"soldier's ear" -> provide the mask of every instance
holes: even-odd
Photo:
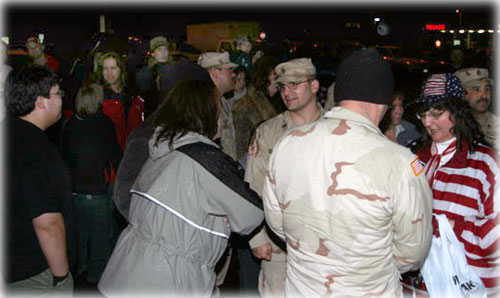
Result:
[[[311,88],[313,93],[317,93],[319,90],[319,81],[316,79],[314,79],[311,83]]]

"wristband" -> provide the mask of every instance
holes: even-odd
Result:
[[[53,287],[57,286],[63,282],[67,279],[69,275],[69,270],[68,273],[64,276],[57,276],[53,275]]]

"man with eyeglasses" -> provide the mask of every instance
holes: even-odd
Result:
[[[496,143],[498,128],[500,124],[500,121],[498,117],[489,111],[491,100],[491,87],[492,81],[489,77],[488,69],[472,67],[470,68],[466,68],[460,69],[454,73],[460,80],[464,89],[464,98],[470,105],[475,119],[481,126],[482,131],[485,135],[487,141],[496,148],[498,148]]]
[[[496,182],[500,173],[497,153],[484,143],[484,137],[479,125],[474,118],[470,105],[463,98],[463,91],[460,80],[452,73],[432,74],[423,84],[420,98],[416,101],[418,117],[425,128],[422,140],[424,145],[418,152],[419,159],[425,163],[425,176],[432,190],[433,198],[433,214],[445,214],[457,238],[463,245],[469,266],[482,280],[489,296],[494,297],[500,288],[500,279],[498,247],[500,240],[498,230],[499,200]],[[419,294],[426,294],[418,281],[414,286]],[[434,235],[439,235],[437,223],[433,220]]]
[[[258,126],[249,147],[245,179],[249,183],[251,188],[262,197],[262,189],[266,175],[269,158],[277,141],[289,130],[300,125],[319,120],[323,117],[323,110],[315,97],[319,89],[319,82],[316,78],[316,69],[310,58],[301,58],[278,64],[275,69],[276,77],[275,83],[288,110],[270,119]],[[262,297],[283,297],[286,274],[286,254],[283,243],[274,235],[268,235],[265,227],[249,241],[250,246],[255,257],[262,259],[259,280],[259,291]]]
[[[327,297],[331,296],[368,297],[403,297],[399,274],[419,267],[427,253],[431,238],[431,192],[422,174],[423,168],[410,150],[387,139],[377,127],[393,98],[393,76],[390,66],[380,56],[374,47],[353,52],[341,62],[336,72],[335,99],[339,105],[326,112],[322,120],[297,127],[286,133],[275,146],[269,161],[263,191],[264,207],[267,224],[287,245],[287,269],[285,287],[285,297]]]
[[[61,119],[62,95],[58,77],[48,68],[33,65],[9,72],[5,86],[5,96],[7,115],[4,123],[6,128],[6,166],[4,175],[6,191],[6,252],[4,272],[7,293],[40,296],[72,295],[73,287],[73,280],[69,269],[74,251],[74,223],[71,211],[71,180],[70,173],[57,148],[50,142],[45,133],[46,129]]]
[[[207,70],[212,80],[221,94],[224,94],[234,89],[233,73],[233,69],[238,66],[238,65],[230,61],[230,57],[228,52],[221,53],[217,52],[207,52],[201,54],[198,59],[198,64]],[[221,99],[221,107],[222,135],[220,139],[222,148],[224,152],[235,160],[237,160],[236,149],[236,139],[231,108],[227,99],[223,96]]]

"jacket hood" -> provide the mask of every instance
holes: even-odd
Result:
[[[212,145],[218,147],[218,145],[211,140],[206,137],[194,132],[190,132],[183,136],[174,140],[172,150],[169,147],[167,140],[163,141],[156,146],[155,145],[156,140],[158,136],[159,127],[156,127],[153,135],[148,142],[149,154],[151,159],[155,160],[165,155],[171,151],[182,146],[193,143],[201,142]]]

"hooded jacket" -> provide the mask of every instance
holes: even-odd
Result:
[[[98,286],[101,292],[108,297],[137,294],[157,294],[177,296],[210,296],[214,287],[215,279],[214,267],[226,248],[230,232],[248,234],[263,222],[262,206],[257,194],[253,192],[243,180],[242,172],[234,161],[220,150],[216,144],[207,138],[195,133],[190,133],[175,140],[171,149],[166,140],[155,146],[156,132],[149,142],[150,155],[132,188],[132,196],[129,214],[129,225],[122,233],[119,239]]]

